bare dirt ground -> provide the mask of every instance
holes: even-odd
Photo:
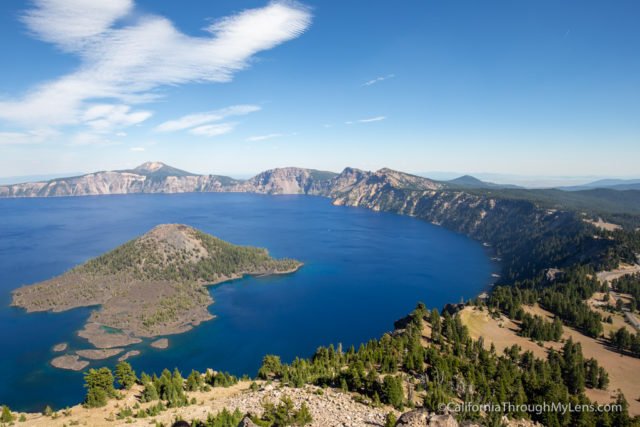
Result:
[[[602,271],[595,274],[600,282],[609,282],[612,280],[628,274],[631,274],[640,272],[640,264],[632,264],[634,265],[626,264],[621,264],[619,268],[608,271]]]
[[[601,218],[597,218],[599,219],[597,221],[591,220],[583,220],[586,222],[593,225],[598,228],[608,231],[614,231],[622,228],[620,225],[612,223],[606,222]]]
[[[587,395],[594,400],[604,403],[609,402],[619,388],[623,392],[629,404],[629,412],[633,415],[640,415],[640,383],[637,378],[640,371],[640,359],[621,355],[608,348],[604,342],[586,336],[571,328],[564,326],[563,339],[572,338],[574,342],[581,342],[583,354],[587,358],[595,358],[602,367],[608,372],[610,381],[608,390],[587,390]],[[473,338],[484,337],[486,347],[493,343],[499,351],[516,344],[520,345],[524,350],[531,350],[537,357],[546,358],[546,348],[561,348],[562,343],[544,342],[545,348],[540,347],[531,341],[517,335],[518,327],[514,322],[503,317],[497,320],[491,318],[486,311],[480,311],[471,307],[467,307],[460,313],[462,322],[468,327]],[[524,307],[525,311],[552,319],[553,315],[538,306]]]
[[[55,418],[38,414],[26,414],[27,420],[20,423],[21,426],[46,427],[61,427],[65,425],[76,425],[96,427],[133,426],[151,426],[157,421],[169,425],[178,418],[190,420],[195,419],[206,420],[208,414],[215,414],[225,408],[231,411],[237,408],[244,413],[248,412],[262,414],[262,401],[269,401],[277,404],[284,395],[290,397],[297,409],[304,401],[308,406],[313,418],[312,427],[350,426],[357,427],[383,426],[387,412],[399,413],[388,407],[374,408],[354,401],[350,394],[335,390],[308,386],[303,389],[295,389],[283,387],[265,386],[262,390],[254,391],[249,390],[250,382],[245,381],[228,388],[214,388],[208,392],[189,392],[187,397],[196,399],[197,403],[186,407],[169,409],[157,416],[139,419],[132,418],[124,419],[117,419],[117,415],[124,407],[133,407],[137,402],[137,395],[141,390],[139,386],[124,394],[121,400],[112,399],[104,408],[87,409],[79,405],[72,407],[69,415],[64,415],[63,411],[56,412]],[[140,404],[141,408],[151,407],[154,403]]]
[[[608,336],[610,332],[614,332],[624,327],[631,333],[636,333],[636,329],[626,321],[624,316],[618,313],[613,313],[606,310],[603,308],[608,304],[615,307],[615,301],[614,297],[610,295],[608,301],[603,301],[604,295],[606,294],[599,292],[595,292],[593,297],[586,301],[592,310],[601,314],[605,318],[611,316],[613,321],[611,324],[606,322],[603,323],[604,332],[605,336]]]
[[[481,311],[473,307],[466,307],[460,314],[462,323],[468,327],[471,337],[477,339],[484,336],[484,345],[488,350],[493,342],[496,348],[499,353],[515,344],[519,345],[523,351],[531,351],[537,357],[546,359],[547,351],[548,347],[557,349],[561,347],[558,343],[548,342],[544,342],[544,348],[527,338],[516,335],[520,328],[517,324],[505,316],[502,316],[498,319],[491,318],[487,310]]]

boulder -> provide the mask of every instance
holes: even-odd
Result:
[[[428,426],[429,412],[420,408],[419,410],[413,410],[405,413],[400,416],[396,423],[396,427],[421,427]]]
[[[260,427],[252,421],[248,415],[245,415],[238,425],[238,427]]]
[[[440,415],[434,414],[430,414],[427,410],[419,409],[407,412],[400,416],[400,417],[396,423],[396,427],[459,427],[459,424],[453,416],[449,414]]]

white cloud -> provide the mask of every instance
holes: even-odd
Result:
[[[22,20],[36,37],[44,41],[50,42],[67,51],[77,51],[86,48],[86,44],[90,43],[93,37],[97,36],[104,32],[118,19],[130,13],[133,7],[133,0],[112,0],[106,1],[84,0],[35,0],[36,7],[28,11],[23,15]]]
[[[389,74],[389,75],[377,77],[377,78],[370,80],[364,83],[362,86],[370,86],[372,85],[395,77],[395,75],[393,74]]]
[[[152,113],[148,111],[131,111],[131,107],[126,105],[98,104],[89,107],[83,114],[83,122],[94,130],[100,132],[108,131],[113,128],[129,126],[140,123],[151,117]]]
[[[130,151],[137,152],[141,152],[145,151],[145,148],[143,147],[132,147],[131,146]]]
[[[34,7],[24,14],[23,20],[35,36],[79,57],[80,65],[75,71],[34,87],[19,99],[0,101],[0,119],[15,123],[45,125],[71,125],[81,123],[84,115],[92,106],[87,104],[92,100],[106,100],[115,105],[149,102],[158,99],[157,89],[163,86],[190,83],[229,82],[235,73],[248,67],[251,59],[258,52],[269,49],[301,35],[311,24],[311,14],[307,8],[293,1],[274,1],[261,8],[246,10],[217,21],[208,27],[206,36],[195,37],[182,33],[166,18],[155,15],[132,15],[133,0],[34,0]],[[143,117],[135,113],[124,113],[135,122]],[[100,121],[92,125],[100,128],[108,123]]]
[[[200,126],[190,129],[189,132],[194,135],[201,136],[209,137],[213,137],[225,134],[233,131],[236,125],[235,123],[222,123],[220,124],[212,124]]]
[[[128,133],[124,132],[120,131],[122,132],[118,132],[117,131],[116,136],[121,137],[125,137],[128,135],[126,134]]]
[[[346,121],[345,124],[350,125],[357,123],[368,123],[381,121],[386,119],[388,117],[384,116],[376,116],[374,117],[362,119],[355,121]]]
[[[91,145],[96,146],[105,146],[121,144],[121,142],[112,141],[101,134],[92,132],[79,132],[71,137],[69,144],[79,146],[87,146]]]
[[[184,116],[178,119],[167,121],[159,125],[155,129],[156,131],[167,132],[182,130],[191,128],[213,122],[223,120],[228,117],[232,116],[245,115],[260,110],[260,107],[255,105],[237,105],[209,112],[196,113]]]
[[[42,143],[60,134],[56,131],[51,129],[37,129],[24,132],[0,132],[0,145],[14,145],[37,144]]]
[[[358,120],[358,123],[367,123],[381,121],[386,119],[386,116],[377,116],[375,117]]]
[[[260,141],[281,137],[285,135],[281,133],[272,133],[270,134],[254,136],[247,138],[246,141],[254,142],[256,141]]]

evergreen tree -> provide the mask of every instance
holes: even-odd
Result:
[[[106,405],[108,398],[113,397],[116,395],[113,383],[114,383],[114,376],[109,368],[104,367],[97,370],[95,369],[91,369],[84,375],[85,383],[85,388],[87,388],[87,394],[85,400],[85,406],[90,407],[100,407]]]
[[[115,376],[121,388],[127,390],[131,388],[137,381],[137,377],[134,371],[129,363],[125,361],[121,361],[116,365],[115,372]]]
[[[404,402],[404,393],[402,385],[402,382],[400,378],[389,375],[384,378],[383,383],[382,389],[385,402],[390,404],[397,409],[402,409]]]

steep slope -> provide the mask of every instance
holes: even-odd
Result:
[[[4,186],[0,186],[0,197],[46,197],[146,193],[216,192],[227,191],[240,182],[228,177],[212,175],[196,175],[171,167],[159,162],[148,162],[131,170],[111,171],[104,171],[73,177],[56,179],[44,182],[26,183]]]
[[[488,193],[476,194],[460,190],[441,189],[437,183],[430,184],[423,182],[397,180],[394,173],[387,177],[387,171],[382,170],[350,185],[347,190],[334,195],[333,204],[338,205],[363,207],[377,211],[388,211],[420,218],[465,234],[492,247],[496,256],[502,259],[503,279],[510,280],[535,276],[545,268],[573,263],[590,261],[597,264],[603,262],[603,255],[613,242],[594,237],[593,228],[583,222],[576,213],[540,207],[531,201],[513,199]],[[348,181],[353,172],[349,171],[346,177],[337,177],[336,181]]]
[[[268,170],[257,175],[237,187],[237,190],[250,192],[270,194],[312,194],[314,195],[325,194],[330,191],[332,180],[337,174],[330,172],[291,167]]]
[[[297,270],[302,265],[298,261],[287,259],[278,260],[271,258],[265,249],[236,246],[185,225],[168,224],[157,226],[148,233],[57,277],[37,284],[22,287],[14,291],[12,305],[24,308],[28,311],[63,311],[78,307],[100,305],[101,309],[92,313],[83,335],[97,346],[109,348],[111,335],[102,326],[118,329],[131,337],[145,337],[183,332],[200,322],[212,318],[207,309],[212,301],[204,286],[250,275],[281,274]]]
[[[133,169],[114,171],[103,171],[74,177],[62,178],[46,181],[0,186],[0,197],[41,197],[152,193],[220,192],[251,192],[269,194],[326,194],[336,173],[299,168],[282,168],[266,171],[246,181],[238,180],[226,176],[193,174],[167,165],[160,162],[147,162]]]

